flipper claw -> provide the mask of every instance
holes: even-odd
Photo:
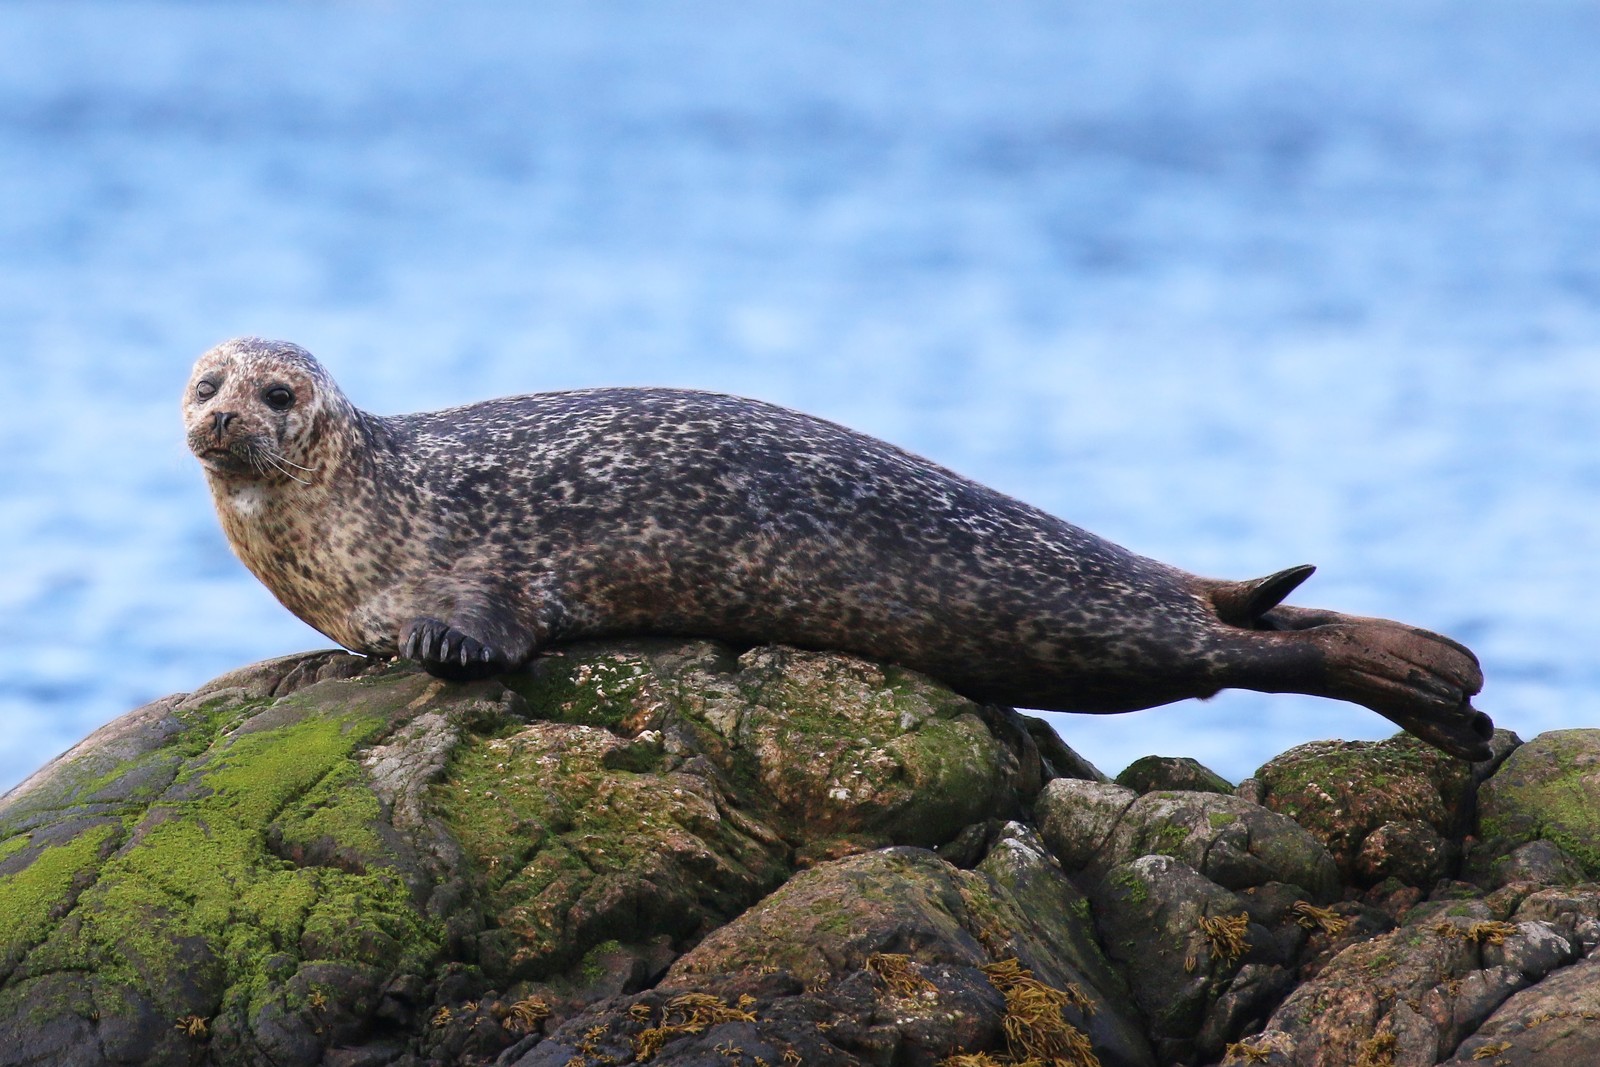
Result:
[[[411,621],[403,633],[399,645],[401,657],[417,661],[429,674],[454,681],[474,680],[502,673],[510,667],[505,655],[495,648],[437,619],[424,617]]]
[[[1241,582],[1218,582],[1212,587],[1211,596],[1214,609],[1221,620],[1231,625],[1252,629],[1267,628],[1261,626],[1262,616],[1277,606],[1315,571],[1315,566],[1307,564],[1288,568],[1262,578]]]

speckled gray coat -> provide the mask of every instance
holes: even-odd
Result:
[[[405,654],[444,677],[469,677],[517,666],[551,641],[624,634],[692,635],[850,651],[922,670],[979,700],[1064,711],[1120,712],[1238,687],[1356,699],[1458,755],[1482,756],[1488,721],[1468,703],[1482,681],[1474,658],[1455,642],[1399,624],[1276,605],[1311,570],[1303,567],[1250,584],[1204,580],[1128,550],[883,442],[774,405],[717,394],[667,389],[596,389],[505,398],[437,412],[383,418],[357,410],[309,353],[290,344],[245,338],[220,345],[200,358],[183,401],[190,446],[204,464],[224,527],[239,558],[300,618],[349,649],[380,656]]]

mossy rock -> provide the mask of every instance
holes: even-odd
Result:
[[[185,1062],[198,1045],[237,1045],[269,1019],[290,1043],[327,1023],[290,993],[297,973],[335,961],[343,970],[321,995],[332,1015],[344,1011],[401,975],[426,970],[439,951],[442,930],[413,894],[422,872],[418,857],[386,836],[382,806],[366,785],[356,754],[398,722],[426,684],[414,678],[392,685],[373,678],[339,679],[365,667],[353,657],[323,656],[321,670],[301,671],[303,687],[283,696],[278,660],[246,678],[231,676],[193,696],[160,701],[97,734],[8,796],[0,810],[0,825],[13,831],[0,872],[0,909],[8,968],[0,995],[0,1033],[27,1033],[35,1044],[7,1051],[88,1063],[135,1048],[146,1062]],[[455,703],[476,703],[482,694],[468,687],[455,694]]]
[[[963,1031],[950,1025],[963,1007],[961,995],[973,972],[1000,964],[1022,967],[1052,989],[1072,989],[1083,1005],[1065,1010],[1067,1022],[1086,1033],[1105,1062],[1134,1065],[1154,1063],[1130,1006],[1127,989],[1098,948],[1086,901],[1051,861],[1032,832],[1013,823],[978,870],[961,871],[923,849],[897,847],[831,861],[801,873],[761,903],[713,934],[675,964],[660,988],[667,995],[705,988],[760,991],[788,981],[818,997],[847,996],[863,974],[885,955],[900,955],[922,975],[917,995],[874,1006],[864,1021],[890,1020],[903,1031],[881,1055],[895,1055],[909,1062],[932,1062],[954,1052],[981,1052],[987,1046],[930,1048],[920,1043],[914,1052],[895,1051],[913,1037],[919,1020],[944,1019],[934,1031],[946,1042]],[[997,1044],[1004,1003],[984,1006],[994,1017],[986,1030]]]
[[[1419,819],[1385,823],[1366,835],[1353,864],[1355,877],[1360,885],[1378,885],[1391,877],[1411,887],[1430,888],[1454,869],[1459,859],[1459,848],[1456,843],[1443,837],[1427,822]]]
[[[523,1035],[510,1006],[538,1000],[563,1012],[652,983],[678,953],[782,884],[802,857],[896,842],[942,844],[970,823],[1019,808],[1043,777],[1037,748],[1012,712],[977,707],[922,677],[844,657],[760,648],[741,658],[714,642],[649,641],[565,647],[528,672],[470,684],[445,683],[414,669],[334,652],[290,657],[229,674],[194,694],[161,700],[109,725],[0,800],[0,1036],[0,1062],[209,1062],[311,1067],[336,1045],[378,1062],[405,1052],[445,1062],[496,1055]]]
[[[600,727],[533,721],[502,737],[486,738],[458,750],[447,777],[430,790],[427,810],[447,825],[475,871],[489,928],[477,936],[480,963],[495,980],[553,979],[578,963],[594,947],[608,941],[642,942],[663,934],[682,941],[741,910],[787,877],[787,848],[755,819],[731,815],[737,805],[711,780],[684,768],[647,773],[609,768],[606,757],[628,747],[630,741]]]
[[[985,709],[914,672],[842,655],[812,653],[775,646],[752,650],[738,660],[748,702],[730,736],[740,753],[739,769],[756,781],[756,795],[770,798],[772,818],[792,838],[832,834],[876,841],[930,846],[943,843],[974,821],[1014,814],[1040,785],[1036,769],[1021,758],[1025,752],[1008,748],[985,721]]]
[[[1436,914],[1433,918],[1348,946],[1286,999],[1269,1020],[1264,1039],[1299,1050],[1295,1063],[1438,1063],[1456,1049],[1482,1044],[1474,1037],[1462,1045],[1510,995],[1547,975],[1567,973],[1575,955],[1572,944],[1542,921],[1486,922],[1476,917]],[[1585,1060],[1556,1059],[1518,1062],[1577,1063]],[[1490,1054],[1477,1059],[1496,1063]]]
[[[1132,789],[1141,794],[1158,791],[1181,791],[1208,792],[1231,795],[1234,790],[1232,784],[1193,758],[1150,755],[1137,759],[1113,779],[1119,785]]]
[[[1380,742],[1321,741],[1299,746],[1269,761],[1254,776],[1262,804],[1295,820],[1326,846],[1344,874],[1353,874],[1366,837],[1384,824],[1422,821],[1446,838],[1459,838],[1468,825],[1476,782],[1473,764],[1450,757],[1405,734]]]
[[[1007,709],[984,708],[915,672],[843,655],[764,645],[736,657],[724,645],[701,641],[632,640],[570,645],[541,660],[530,674],[506,679],[543,718],[607,729],[629,737],[659,732],[669,766],[689,753],[709,760],[766,824],[794,846],[837,840],[850,850],[899,842],[929,846],[945,843],[974,821],[1015,813],[1042,785],[1040,756],[1021,717]],[[624,766],[630,757],[618,751],[607,765]]]
[[[1276,882],[1300,886],[1310,898],[1324,902],[1340,893],[1338,870],[1322,844],[1290,818],[1233,796],[1206,792],[1159,791],[1140,796],[1119,786],[1058,778],[1047,785],[1037,805],[1042,835],[1069,872],[1090,884],[1114,866],[1152,855],[1175,857],[1226,889],[1237,890]]]
[[[1488,853],[1502,855],[1527,842],[1546,840],[1556,845],[1580,865],[1589,878],[1600,878],[1600,729],[1571,729],[1544,733],[1517,748],[1481,788],[1478,800],[1479,832]]]
[[[1126,975],[1160,1063],[1174,1063],[1219,1056],[1232,1035],[1209,1018],[1223,996],[1232,989],[1248,964],[1255,964],[1258,972],[1274,971],[1275,983],[1262,990],[1269,998],[1289,985],[1290,975],[1269,931],[1251,921],[1244,900],[1196,872],[1189,865],[1168,856],[1147,855],[1109,868],[1093,895],[1095,920],[1107,950]]]

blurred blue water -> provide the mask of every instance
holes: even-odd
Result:
[[[0,7],[0,350],[12,392],[0,420],[0,789],[121,710],[252,659],[327,644],[275,604],[229,556],[178,428],[176,397],[195,354],[244,331],[294,339],[318,352],[360,404],[383,413],[572,385],[664,383],[747,393],[805,409],[889,438],[1139,550],[1203,573],[1243,578],[1307,560],[1323,568],[1297,601],[1401,618],[1452,633],[1478,648],[1490,677],[1481,705],[1520,733],[1599,721],[1600,476],[1600,13],[1590,2],[1149,2],[979,5],[922,0],[850,4],[8,4]],[[1376,715],[1312,699],[1230,695],[1119,718],[1053,717],[1066,738],[1111,772],[1145,751],[1195,755],[1234,779],[1299,740],[1387,735]]]

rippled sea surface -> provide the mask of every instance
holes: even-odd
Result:
[[[745,393],[814,412],[890,439],[1145,553],[1209,575],[1246,578],[1304,561],[1321,565],[1296,602],[1401,618],[1453,634],[1479,650],[1489,681],[1479,704],[1521,735],[1600,721],[1600,63],[1600,9],[1586,2],[963,3],[237,4],[13,3],[0,6],[0,357],[7,370],[0,439],[0,789],[121,711],[257,658],[328,644],[281,609],[230,556],[178,427],[177,396],[198,351],[241,332],[295,339],[320,355],[358,404],[384,414],[579,384],[667,384]],[[1301,740],[1386,736],[1389,724],[1362,709],[1309,699],[1232,694],[1123,717],[1052,716],[1065,738],[1111,773],[1144,752],[1194,755],[1233,779]]]

